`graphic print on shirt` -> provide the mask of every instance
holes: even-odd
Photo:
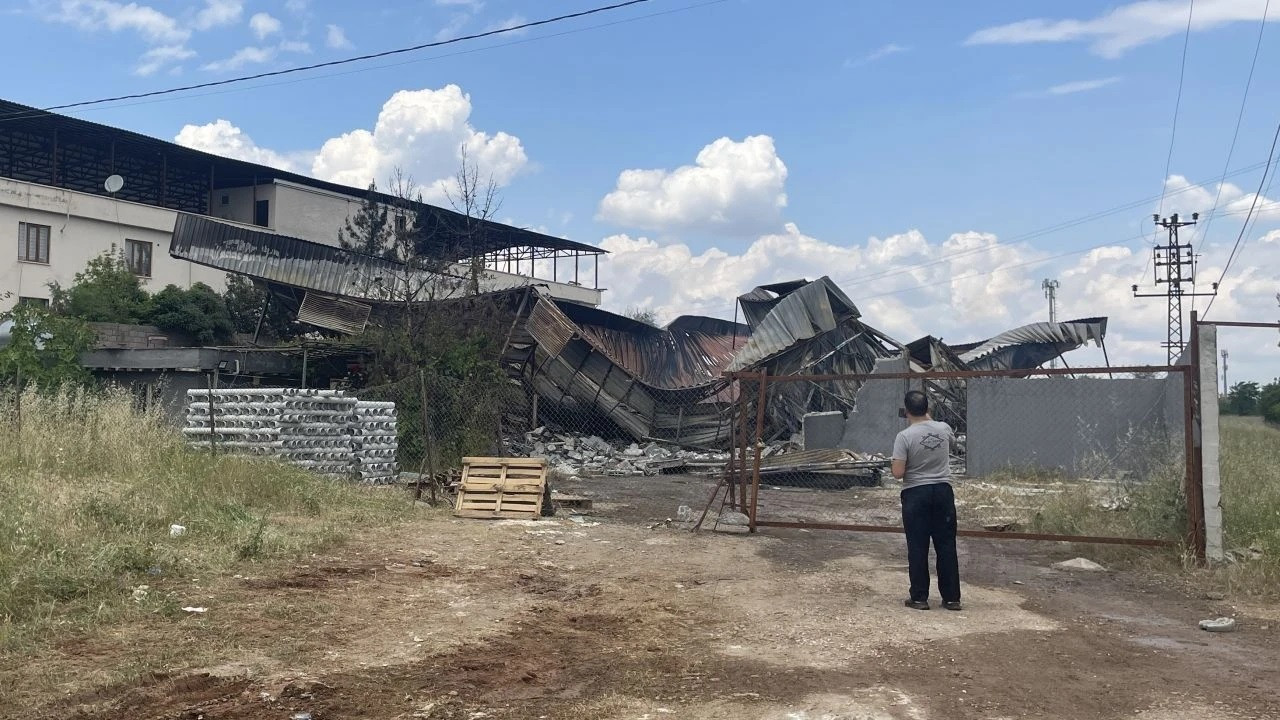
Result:
[[[930,432],[921,438],[919,442],[922,447],[929,450],[937,450],[945,441],[944,437],[938,433]]]

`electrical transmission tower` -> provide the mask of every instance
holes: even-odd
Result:
[[[1060,286],[1060,282],[1055,279],[1049,279],[1047,278],[1042,281],[1042,288],[1049,305],[1049,323],[1056,323],[1057,314],[1056,301],[1057,290]],[[1050,360],[1051,367],[1056,367],[1056,357]]]
[[[1154,249],[1154,280],[1157,287],[1164,285],[1164,293],[1139,293],[1137,284],[1132,286],[1134,297],[1165,297],[1168,303],[1167,340],[1161,345],[1167,349],[1167,363],[1171,366],[1176,363],[1184,348],[1184,331],[1182,309],[1182,298],[1187,297],[1216,295],[1218,283],[1213,283],[1213,293],[1194,293],[1196,259],[1190,242],[1180,242],[1178,232],[1180,228],[1196,224],[1199,213],[1192,213],[1192,221],[1182,221],[1176,213],[1162,220],[1158,214],[1152,216],[1157,226],[1167,231],[1168,239],[1166,244],[1157,244]],[[1191,292],[1185,291],[1183,286],[1189,284],[1193,287]]]

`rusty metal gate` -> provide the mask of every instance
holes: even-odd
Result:
[[[1192,365],[1016,370],[902,372],[849,375],[793,375],[773,377],[755,372],[733,373],[737,388],[733,427],[733,453],[721,483],[722,506],[744,512],[750,528],[800,528],[902,533],[897,485],[888,468],[895,434],[907,424],[901,398],[908,389],[924,390],[929,397],[932,415],[953,426],[952,470],[961,536],[1154,546],[1184,544],[1202,556],[1204,535]]]

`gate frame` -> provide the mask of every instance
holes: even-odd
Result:
[[[739,381],[739,402],[743,424],[740,446],[742,461],[731,473],[730,487],[737,481],[742,510],[747,515],[749,531],[753,533],[763,527],[904,533],[902,526],[758,520],[757,516],[763,431],[767,399],[767,387],[771,382],[836,381],[963,379],[994,377],[1067,376],[1083,374],[1094,375],[1139,372],[1177,374],[1182,375],[1183,413],[1184,494],[1187,500],[1187,546],[1193,550],[1197,562],[1203,565],[1205,556],[1205,520],[1200,444],[1198,395],[1193,387],[1199,370],[1196,354],[1191,352],[1191,363],[1168,366],[1148,365],[1076,368],[1038,368],[1026,370],[936,371],[863,374],[833,374],[769,376],[767,371],[738,371],[725,373],[726,377]],[[994,539],[1067,542],[1147,547],[1169,547],[1177,544],[1165,539],[1050,534],[959,529],[958,536]],[[754,440],[746,431],[748,393],[742,392],[743,381],[759,382]],[[754,459],[750,467],[746,467],[747,443],[754,444]],[[1194,347],[1196,335],[1193,331],[1192,342]]]
[[[1207,559],[1216,561],[1225,560],[1224,533],[1220,507],[1221,499],[1220,471],[1221,467],[1220,437],[1213,437],[1211,462],[1206,465],[1203,449],[1204,388],[1208,383],[1202,363],[1200,343],[1202,330],[1208,328],[1214,330],[1214,342],[1217,343],[1216,328],[1224,327],[1280,330],[1280,322],[1222,321],[1199,320],[1198,312],[1193,310],[1191,314],[1191,358],[1195,371],[1197,410],[1195,421],[1197,440],[1197,452],[1196,463],[1201,476],[1201,498],[1203,543],[1197,547],[1197,560],[1203,564]],[[1207,367],[1211,374],[1215,402],[1217,383],[1217,355],[1212,353],[1208,357]],[[1208,510],[1215,507],[1211,531]],[[1216,419],[1218,412],[1216,404],[1209,411]],[[1205,471],[1211,478],[1209,484],[1204,482]],[[1221,427],[1215,422],[1214,431]]]

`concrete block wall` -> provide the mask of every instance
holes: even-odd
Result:
[[[854,412],[849,413],[839,447],[861,453],[877,454],[891,454],[896,434],[907,426],[907,422],[899,413],[903,396],[912,386],[910,380],[878,380],[870,379],[861,386],[855,399],[856,406]],[[906,360],[900,358],[878,360],[872,374],[907,372]],[[918,381],[914,387],[919,388]]]
[[[968,381],[967,450],[968,475],[981,475],[1012,466],[1076,471],[1083,465],[1103,457],[1115,470],[1136,470],[1150,458],[1140,457],[1141,450],[1170,442],[1181,446],[1183,427],[1183,397],[1181,374],[1165,379],[1111,379],[1098,377],[1006,378],[979,378]]]
[[[97,347],[101,349],[144,349],[160,347],[174,347],[186,345],[186,338],[178,334],[169,333],[151,325],[140,325],[96,322],[88,324],[97,336]]]

